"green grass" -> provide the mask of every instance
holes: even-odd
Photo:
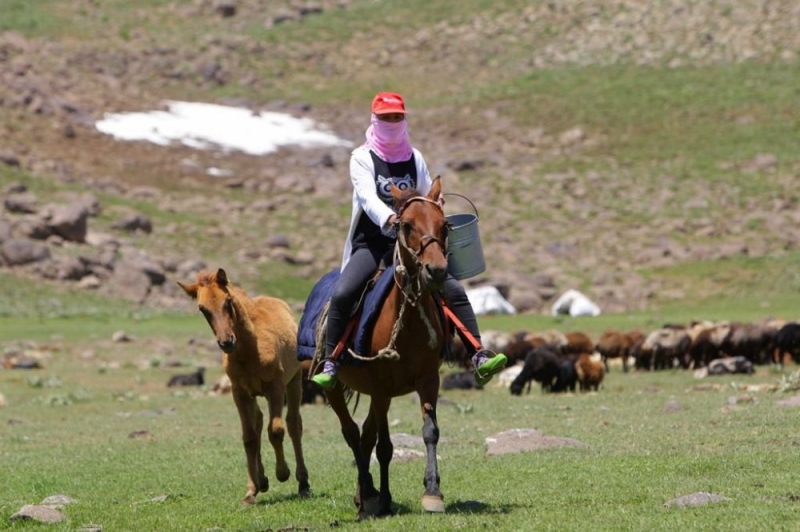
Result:
[[[397,517],[355,524],[352,501],[356,477],[332,411],[320,406],[303,407],[313,498],[297,500],[292,482],[273,486],[254,509],[241,506],[246,476],[237,418],[231,398],[167,389],[166,359],[209,367],[209,382],[221,374],[208,327],[189,300],[184,311],[142,306],[4,271],[0,275],[0,345],[11,350],[31,341],[43,352],[45,369],[33,372],[0,370],[0,392],[9,405],[0,409],[0,530],[42,528],[7,519],[22,506],[61,492],[80,501],[64,510],[70,521],[47,529],[74,530],[93,522],[108,530],[272,530],[296,527],[371,530],[797,530],[796,410],[775,408],[776,393],[754,393],[758,401],[727,409],[739,382],[777,382],[781,374],[764,367],[753,377],[719,379],[720,389],[698,392],[689,372],[610,373],[600,394],[513,397],[494,386],[480,392],[444,392],[439,417],[443,440],[439,449],[446,515],[425,515],[420,508],[422,462],[394,463],[391,469]],[[593,141],[577,152],[530,155],[530,174],[509,176],[492,166],[461,174],[462,190],[476,190],[490,180],[496,193],[514,197],[513,213],[522,227],[551,231],[557,241],[561,213],[518,192],[551,190],[548,173],[571,171],[579,183],[592,171],[617,188],[592,187],[590,224],[605,210],[627,228],[669,218],[707,218],[724,229],[731,214],[769,209],[775,199],[795,208],[800,74],[795,65],[759,63],[670,68],[631,65],[525,68],[527,58],[565,28],[553,26],[510,41],[500,37],[458,58],[446,55],[439,20],[463,28],[529,4],[521,1],[401,2],[357,1],[298,22],[266,28],[264,19],[209,17],[210,3],[166,0],[85,2],[82,6],[48,0],[1,0],[0,30],[56,41],[68,49],[84,44],[99,57],[145,46],[167,51],[205,50],[214,39],[226,44],[226,60],[244,65],[263,82],[259,87],[169,81],[144,71],[143,93],[206,100],[233,95],[260,102],[282,99],[331,108],[362,108],[376,90],[391,86],[408,96],[421,121],[452,120],[452,131],[485,131],[485,108],[524,130],[541,127],[552,136],[579,125]],[[767,316],[797,317],[800,254],[790,248],[770,256],[687,262],[670,268],[636,268],[635,274],[661,281],[664,291],[647,300],[647,311],[583,318],[554,318],[548,315],[480,317],[482,330],[580,330],[595,336],[607,328],[645,329],[697,319],[755,320]],[[165,210],[146,200],[97,192],[105,212],[90,222],[93,229],[108,230],[118,207],[132,207],[151,217],[158,229],[176,223],[182,230],[165,237],[162,245],[184,257],[201,257],[213,268],[241,250],[243,240],[258,246],[265,235],[283,233],[302,243],[296,212],[281,210],[240,223],[236,237],[192,239],[217,222],[194,212]],[[376,40],[392,55],[398,19],[411,29],[421,55],[409,55],[403,68],[377,65],[351,77],[337,61],[338,46]],[[303,302],[315,275],[276,260],[229,272],[254,292]],[[533,428],[586,442],[586,450],[555,449],[491,458],[484,456],[484,437],[509,428]],[[0,185],[21,180],[44,202],[84,188],[0,165]],[[338,254],[350,204],[304,198],[301,211],[335,214],[342,227],[312,227],[335,234]],[[667,499],[699,490],[732,497],[731,503],[681,510],[663,508]],[[393,432],[420,434],[418,406],[407,396],[392,404]],[[758,153],[776,154],[777,169],[752,175],[737,168]],[[711,191],[709,208],[684,208],[700,186]],[[252,193],[215,188],[223,201],[248,202]],[[669,235],[680,243],[719,244],[688,233]],[[590,287],[588,275],[577,261],[562,267]],[[761,232],[766,219],[758,213],[743,225],[748,231]],[[121,173],[159,171],[139,168],[133,158],[119,162]],[[302,54],[305,43],[325,43],[331,53]],[[131,344],[110,344],[111,335],[121,329],[134,338]],[[234,36],[262,45],[262,53],[246,53]],[[673,195],[656,206],[640,199],[666,190]],[[685,406],[679,413],[663,412],[669,396]],[[164,180],[178,199],[183,191],[181,180]],[[147,430],[153,440],[128,438],[135,430]],[[0,110],[13,130],[16,112]],[[133,244],[146,248],[148,237],[131,237]],[[491,217],[492,205],[481,203],[481,215]],[[264,453],[270,477],[272,460],[267,448]],[[442,47],[440,59],[426,47]],[[501,235],[483,234],[486,244]]]
[[[55,530],[74,530],[91,522],[109,530],[258,530],[298,527],[373,530],[447,530],[491,528],[498,530],[665,530],[749,530],[770,524],[769,529],[793,529],[797,510],[795,410],[773,406],[782,396],[768,392],[752,393],[757,401],[728,408],[729,397],[744,394],[734,386],[743,382],[775,382],[780,376],[763,368],[754,376],[712,380],[720,389],[698,391],[689,372],[629,373],[612,370],[598,394],[510,396],[507,390],[491,386],[480,392],[444,392],[438,415],[442,438],[438,451],[447,512],[443,515],[426,515],[419,506],[424,461],[393,463],[391,470],[396,517],[356,524],[352,500],[356,475],[332,411],[320,405],[304,406],[305,446],[314,497],[306,501],[296,498],[294,481],[275,483],[269,447],[263,452],[272,488],[251,509],[238,503],[245,491],[245,467],[236,414],[230,397],[214,397],[198,391],[174,391],[163,386],[174,369],[138,369],[132,362],[100,373],[96,368],[102,360],[132,361],[138,356],[136,348],[115,353],[99,350],[96,360],[81,358],[69,350],[50,360],[41,375],[58,377],[59,385],[40,388],[29,385],[29,371],[0,371],[0,390],[9,403],[0,413],[0,460],[5,476],[0,488],[0,529],[26,529],[28,525],[10,523],[7,518],[25,504],[37,503],[51,494],[65,494],[80,501],[65,508],[68,524],[48,527]],[[548,435],[574,438],[588,445],[583,449],[553,449],[494,457],[484,456],[484,438],[510,428],[535,428]],[[390,412],[394,433],[420,434],[419,410],[409,395],[395,400]],[[662,505],[673,497],[705,490],[732,498],[733,502],[692,509],[668,509]],[[684,407],[680,412],[666,413],[663,406],[672,396]],[[129,433],[145,429],[151,438],[131,439]],[[220,367],[211,367],[209,381],[219,376]],[[355,415],[363,416],[365,401]]]
[[[670,68],[646,68],[623,64],[609,67],[557,68],[535,70],[498,84],[494,83],[473,91],[470,102],[473,106],[488,101],[502,102],[508,115],[520,122],[545,125],[555,133],[578,125],[602,140],[589,153],[593,156],[615,157],[626,164],[649,164],[655,161],[677,160],[701,174],[723,175],[718,167],[721,162],[742,162],[761,152],[775,153],[781,162],[797,160],[791,132],[796,131],[800,120],[797,85],[799,70],[780,64],[745,63],[738,65]],[[741,119],[748,119],[747,123],[736,123]]]

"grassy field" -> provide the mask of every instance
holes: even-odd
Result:
[[[0,0],[0,32],[18,32],[32,41],[24,56],[0,46],[2,63],[47,79],[33,85],[94,112],[143,106],[165,98],[217,101],[239,97],[258,106],[279,101],[303,102],[347,131],[373,93],[391,86],[413,102],[414,132],[438,169],[473,159],[486,165],[458,172],[458,187],[478,201],[489,273],[508,269],[523,275],[555,270],[584,290],[592,289],[598,263],[620,285],[630,276],[655,282],[640,312],[604,314],[596,318],[555,318],[541,314],[480,318],[482,329],[583,331],[595,337],[606,329],[646,329],[698,319],[751,321],[770,316],[797,319],[800,272],[796,219],[800,72],[795,61],[775,61],[774,45],[752,36],[758,59],[722,61],[681,46],[651,61],[662,49],[624,45],[623,32],[659,33],[646,14],[637,30],[617,30],[617,5],[585,13],[585,3],[466,0],[453,2],[355,0],[298,21],[270,26],[268,19],[290,4],[240,2],[244,15],[225,19],[212,13],[211,3],[192,0],[100,1]],[[264,453],[272,486],[255,507],[244,507],[245,462],[233,400],[198,390],[167,389],[168,377],[203,365],[212,384],[222,373],[209,329],[188,299],[184,310],[132,303],[3,268],[0,272],[0,349],[4,355],[23,349],[41,357],[43,369],[0,372],[0,530],[39,530],[45,526],[8,520],[21,507],[61,493],[79,501],[63,509],[69,520],[48,530],[77,530],[95,523],[107,531],[424,530],[725,530],[800,530],[797,409],[775,407],[788,393],[749,390],[747,384],[774,384],[795,368],[759,368],[755,375],[695,380],[689,372],[628,373],[613,369],[597,394],[511,396],[505,388],[443,393],[439,416],[442,440],[439,450],[446,515],[425,515],[421,508],[423,462],[392,464],[395,517],[356,524],[354,507],[355,471],[333,413],[321,404],[302,407],[313,498],[298,500],[294,482],[275,483],[270,452]],[[312,196],[286,201],[293,192],[268,194],[276,209],[239,220],[233,237],[201,236],[218,224],[216,208],[242,209],[254,198],[250,191],[173,179],[176,162],[190,156],[187,148],[122,147],[102,158],[94,154],[91,127],[76,123],[77,138],[65,138],[60,118],[13,106],[0,90],[0,152],[7,134],[23,168],[0,165],[0,188],[22,181],[43,205],[86,190],[82,178],[162,186],[169,204],[93,187],[104,210],[89,222],[91,229],[106,233],[123,208],[146,213],[158,230],[151,236],[125,236],[134,246],[175,259],[200,258],[211,267],[222,264],[249,290],[288,299],[294,306],[305,300],[317,272],[272,260],[256,264],[238,255],[248,245],[259,246],[266,235],[284,234],[338,259],[350,198]],[[576,438],[587,446],[487,457],[484,438],[511,428],[534,428],[548,435]],[[677,258],[670,266],[637,262],[640,253],[662,238],[683,246],[749,246],[753,253],[718,259]],[[420,436],[421,422],[413,396],[396,399],[390,414],[393,432]],[[713,492],[732,500],[694,509],[665,508],[668,499],[696,492]],[[230,162],[245,175],[259,175],[265,160],[233,155]],[[578,126],[588,134],[580,149],[558,145],[558,134]],[[541,247],[575,242],[578,257],[541,256]],[[776,156],[775,166],[750,172],[745,164],[762,152]],[[201,74],[215,60],[221,63],[229,81],[213,83]],[[517,264],[502,263],[509,234],[523,251]],[[710,21],[723,23],[753,3],[732,3]],[[608,47],[581,48],[582,39],[608,36]],[[577,33],[588,17],[599,25],[596,32]],[[60,168],[72,167],[74,180],[54,178]],[[192,203],[201,194],[213,195],[221,203]],[[738,37],[718,31],[715,47]],[[118,330],[132,337],[129,343],[111,342]],[[310,213],[314,223],[298,223],[298,215]],[[290,171],[305,176],[315,172],[304,166]],[[108,88],[109,77],[118,81],[118,95]],[[699,14],[705,2],[686,0]],[[536,250],[547,264],[526,259]],[[673,8],[657,1],[651,13]]]
[[[277,484],[269,451],[264,453],[271,489],[251,508],[239,504],[245,492],[245,465],[235,408],[229,396],[213,396],[202,390],[167,389],[169,375],[190,370],[141,362],[152,356],[153,338],[139,338],[136,342],[105,348],[55,339],[40,347],[48,353],[43,370],[0,370],[0,390],[9,405],[0,411],[0,462],[4,476],[0,488],[0,529],[25,530],[31,525],[7,520],[25,504],[34,504],[53,494],[65,494],[79,501],[63,509],[69,520],[48,530],[73,530],[94,523],[106,530],[265,530],[269,529],[450,530],[491,528],[498,530],[796,530],[800,489],[796,480],[797,408],[776,408],[776,402],[792,395],[766,391],[746,391],[745,385],[778,383],[781,373],[762,367],[752,376],[693,379],[690,372],[624,373],[613,367],[599,393],[544,395],[534,389],[531,394],[513,398],[506,389],[492,385],[481,391],[443,391],[439,412],[442,440],[438,449],[447,513],[427,516],[421,509],[423,460],[394,463],[391,470],[396,517],[357,524],[352,500],[356,474],[333,412],[321,404],[304,406],[305,446],[313,494],[307,501],[296,498],[294,481]],[[483,439],[512,428],[535,428],[547,435],[574,438],[587,445],[579,449],[550,449],[487,458]],[[188,337],[205,337],[205,326],[197,316],[194,336],[182,330],[169,337],[185,365],[209,365],[208,382],[214,382],[222,370],[213,364],[214,352],[187,353]],[[420,436],[421,422],[413,395],[396,399],[390,413],[393,432]],[[667,500],[695,492],[712,492],[732,501],[693,509],[665,508]],[[682,407],[676,412],[665,408],[673,400]],[[139,438],[130,437],[135,431],[147,431]],[[364,415],[363,401],[355,416]]]

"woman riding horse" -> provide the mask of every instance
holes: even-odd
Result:
[[[422,153],[410,145],[404,100],[398,93],[380,92],[373,98],[371,124],[366,130],[366,142],[351,153],[350,174],[354,189],[351,222],[344,249],[341,273],[329,303],[324,368],[311,379],[325,390],[334,389],[339,365],[338,359],[342,348],[337,346],[345,333],[351,312],[369,280],[377,270],[382,258],[395,247],[398,217],[392,206],[394,200],[390,191],[392,184],[402,191],[414,189],[424,195],[430,191],[432,180]],[[507,364],[507,358],[502,354],[496,354],[481,346],[477,319],[464,289],[458,280],[448,275],[442,288],[445,301],[472,338],[462,338],[469,354],[479,383],[484,385]],[[434,200],[443,204],[441,195]]]

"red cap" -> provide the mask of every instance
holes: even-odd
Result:
[[[406,113],[403,97],[397,93],[387,92],[379,92],[374,98],[372,104],[372,113],[377,114],[400,113]]]

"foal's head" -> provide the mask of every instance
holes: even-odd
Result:
[[[230,287],[226,272],[222,269],[218,269],[215,273],[203,272],[198,274],[196,282],[189,284],[178,283],[190,297],[197,300],[199,309],[206,319],[216,337],[218,345],[224,352],[229,353],[233,351],[236,345],[235,326],[237,318],[235,309],[230,291]]]
[[[427,196],[423,196],[414,191],[402,191],[392,185],[392,192],[398,212],[397,237],[403,265],[414,275],[418,274],[423,287],[430,289],[441,289],[446,278],[447,264],[446,248],[448,224],[440,203],[441,189],[440,179],[437,175]]]

